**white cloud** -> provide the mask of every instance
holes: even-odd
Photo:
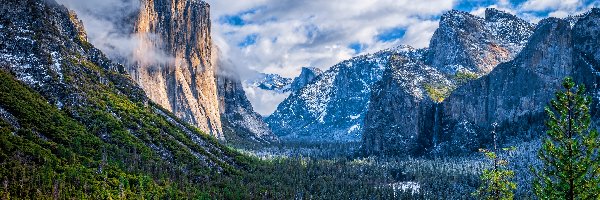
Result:
[[[348,46],[353,43],[359,43],[366,47],[365,52],[374,52],[384,47],[390,47],[405,43],[419,47],[426,47],[429,39],[438,23],[428,20],[452,8],[455,3],[451,0],[414,1],[410,0],[373,0],[369,1],[359,0],[302,1],[294,0],[256,0],[244,1],[240,4],[235,0],[207,0],[213,11],[213,33],[229,42],[229,52],[224,53],[237,59],[232,59],[235,64],[261,72],[281,74],[286,77],[293,77],[297,75],[301,67],[308,66],[326,69],[339,62],[356,55],[355,51]],[[385,42],[377,40],[376,36],[387,30],[398,27],[406,28],[406,38]],[[220,19],[226,16],[239,14],[250,10],[254,10],[241,16],[248,24],[241,26],[236,26],[224,23]],[[248,35],[258,35],[255,44],[238,48],[237,44],[243,43]],[[234,9],[226,5],[234,5]],[[425,31],[418,35],[417,31]]]
[[[244,84],[243,87],[247,97],[252,104],[255,112],[256,112],[263,116],[267,116],[273,113],[277,107],[279,103],[289,96],[289,92],[287,93],[280,93],[272,91],[264,90]]]
[[[138,62],[146,65],[157,64],[161,64],[173,62],[173,57],[168,55],[163,51],[153,46],[144,45],[143,39],[157,37],[151,34],[133,34],[129,32],[131,24],[126,23],[129,18],[136,15],[141,6],[140,1],[136,0],[57,0],[57,2],[76,12],[79,19],[83,21],[90,43],[107,54],[107,56],[120,62]]]
[[[410,44],[417,48],[421,48],[428,47],[431,38],[433,34],[439,25],[439,21],[429,20],[421,21],[417,23],[410,25],[407,30],[405,35],[401,42],[404,44]]]
[[[573,10],[579,7],[583,4],[580,0],[530,0],[524,3],[523,3],[521,7],[523,11],[537,11],[558,10]]]
[[[600,2],[585,2],[582,0],[527,0],[520,4],[512,4],[507,0],[499,0],[493,4],[480,7],[475,7],[470,13],[484,18],[485,8],[496,8],[508,12],[533,23],[536,23],[545,18],[552,17],[564,18],[573,15],[577,15],[585,12],[594,7],[600,6]]]

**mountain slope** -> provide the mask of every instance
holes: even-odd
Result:
[[[328,141],[359,141],[364,115],[369,98],[369,94],[372,84],[380,80],[390,55],[396,52],[402,52],[413,48],[405,47],[406,48],[391,49],[372,54],[356,57],[342,62],[334,66],[317,77],[307,85],[295,93],[293,93],[280,104],[275,112],[265,119],[275,134],[282,139],[293,140]]]
[[[600,25],[600,10],[594,9],[578,20],[573,29],[567,20],[552,18],[541,21],[524,51],[514,60],[501,66],[487,77],[479,81],[458,90],[444,104],[447,120],[451,130],[455,123],[459,120],[466,122],[477,130],[489,131],[491,123],[497,122],[504,135],[509,138],[526,139],[537,138],[543,130],[543,123],[545,116],[543,111],[544,107],[555,95],[551,92],[561,88],[561,80],[567,76],[573,76],[578,83],[585,84],[588,89],[588,94],[594,96],[597,102],[598,64],[598,57],[591,56],[598,50],[590,48],[599,44],[596,39]],[[597,116],[597,107],[598,103],[594,101],[592,115]],[[489,138],[479,136],[479,142],[485,143]],[[477,115],[472,114],[477,110]],[[454,136],[458,133],[450,133]]]
[[[0,69],[0,132],[2,139],[0,158],[2,182],[10,187],[6,195],[18,198],[69,198],[75,196],[86,198],[191,198],[197,195],[208,195],[211,190],[213,197],[226,196],[215,187],[226,187],[233,191],[241,189],[228,181],[230,176],[239,173],[241,156],[216,142],[213,138],[182,122],[156,104],[151,103],[143,91],[127,76],[123,67],[113,63],[86,41],[82,26],[74,14],[52,1],[6,0],[0,8]]]
[[[544,117],[543,108],[555,95],[551,92],[560,88],[560,84],[563,78],[571,74],[574,67],[572,61],[571,29],[567,21],[551,18],[540,22],[528,44],[515,60],[502,64],[489,74],[458,89],[443,103],[444,111],[444,124],[450,132],[446,134],[451,142],[458,144],[471,144],[462,150],[473,150],[482,142],[489,141],[490,137],[486,134],[480,134],[476,136],[462,136],[461,130],[472,130],[479,133],[489,132],[493,123],[498,123],[501,134],[517,136],[524,138],[531,138],[542,133]],[[472,141],[467,143],[459,139],[468,139]]]

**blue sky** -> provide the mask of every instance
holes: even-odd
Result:
[[[485,8],[492,7],[507,11],[533,22],[549,16],[564,17],[570,14],[577,14],[600,4],[593,0],[474,0],[468,1],[446,0],[427,0],[421,1],[405,0],[245,0],[206,0],[211,4],[213,24],[213,34],[222,50],[227,50],[222,54],[234,57],[240,61],[234,63],[238,67],[266,73],[275,73],[292,78],[300,72],[301,67],[308,66],[326,69],[338,62],[363,53],[369,53],[403,44],[410,45],[419,48],[428,46],[429,39],[437,27],[437,19],[445,12],[451,9],[456,9],[482,15]]]

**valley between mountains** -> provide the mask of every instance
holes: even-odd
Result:
[[[402,45],[369,53],[359,54],[332,66],[302,67],[297,78],[287,78],[281,75],[258,72],[251,78],[241,72],[215,42],[211,5],[201,0],[138,0],[133,11],[111,18],[120,34],[127,36],[130,52],[116,54],[93,42],[79,13],[60,0],[0,0],[0,199],[479,199],[473,193],[486,182],[479,177],[494,165],[479,150],[514,147],[512,151],[493,151],[508,162],[502,167],[514,172],[511,179],[517,186],[511,191],[516,199],[538,199],[533,182],[536,176],[529,168],[542,168],[546,163],[538,158],[538,152],[543,146],[549,126],[546,108],[564,86],[563,81],[567,76],[587,89],[579,95],[590,97],[588,120],[577,121],[584,132],[594,129],[600,124],[600,8],[591,8],[584,13],[563,18],[550,17],[533,22],[497,8],[487,8],[482,16],[459,10],[446,11],[439,16],[439,24],[425,49]],[[258,114],[250,90],[286,97],[270,115]],[[597,168],[591,168],[586,177],[597,180],[600,175]],[[598,149],[588,148],[593,161],[598,163]],[[597,139],[587,143],[600,144]]]

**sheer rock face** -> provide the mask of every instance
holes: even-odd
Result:
[[[444,14],[441,18],[440,25],[434,34],[430,43],[430,50],[427,56],[427,64],[435,67],[447,73],[453,74],[459,71],[466,71],[480,75],[487,74],[496,67],[499,63],[511,60],[523,47],[533,30],[533,26],[529,23],[510,14],[494,9],[487,9],[485,13],[485,19],[470,14],[465,12],[454,10]]]
[[[600,119],[600,9],[595,8],[590,12],[583,15],[573,27],[573,35],[574,53],[573,61],[577,67],[575,69],[573,77],[580,83],[585,83],[588,92],[593,96],[592,111],[592,118],[595,119]]]
[[[554,97],[554,91],[559,89],[563,78],[572,74],[574,66],[572,60],[573,45],[570,25],[567,21],[554,18],[550,18],[540,22],[534,34],[525,48],[514,60],[500,65],[488,75],[465,85],[456,90],[443,104],[443,114],[445,126],[449,130],[445,135],[450,136],[446,141],[462,143],[453,138],[462,130],[474,129],[474,132],[486,133],[490,131],[492,123],[499,123],[499,134],[527,139],[539,136],[542,132],[544,117],[543,107]],[[489,134],[479,134],[477,141],[482,142],[489,141]],[[473,145],[462,150],[473,150],[480,145]],[[442,145],[447,146],[455,149],[454,145]]]
[[[417,155],[424,150],[434,134],[436,130],[429,128],[435,126],[436,121],[427,119],[433,118],[437,105],[427,90],[427,87],[447,86],[451,88],[453,84],[449,77],[432,67],[425,65],[422,59],[417,56],[405,55],[394,55],[390,61],[390,66],[385,71],[382,79],[373,86],[369,108],[365,118],[365,130],[363,134],[363,145],[367,154],[408,155]]]
[[[184,1],[168,0],[144,0],[134,27],[134,31],[141,42],[135,58],[136,64],[127,69],[133,78],[144,90],[153,101],[172,112],[178,117],[197,126],[202,130],[218,138],[223,138],[220,118],[214,67],[211,58],[212,45],[210,31],[211,26],[209,14],[209,5],[203,1],[193,0]],[[148,54],[148,49],[159,49],[162,53]]]
[[[223,129],[231,129],[233,135],[227,135],[226,140],[241,140],[246,143],[248,142],[269,143],[278,141],[277,137],[276,137],[260,115],[254,111],[250,102],[245,94],[240,78],[234,75],[236,73],[226,72],[226,69],[219,67],[219,72],[217,76],[217,82],[220,112],[223,122]],[[241,141],[230,141],[235,143]]]

